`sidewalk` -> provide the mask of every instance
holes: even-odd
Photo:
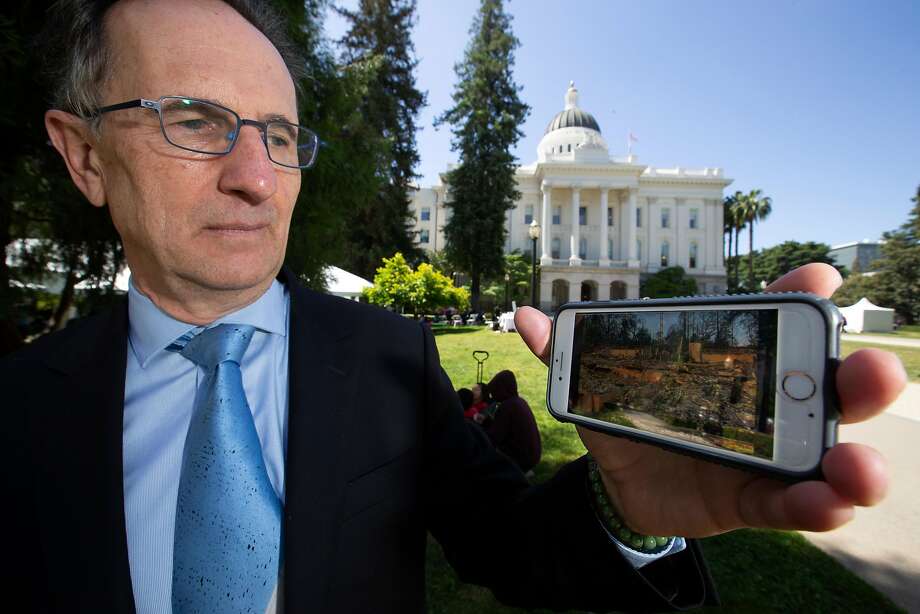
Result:
[[[920,438],[920,384],[911,383],[895,404],[883,415],[866,423],[840,427],[840,440],[863,443],[875,447],[887,457],[891,478],[891,487],[886,500],[874,508],[858,508],[854,520],[840,529],[827,533],[802,533],[806,538],[910,612],[920,612],[920,470],[920,454],[917,449]]]
[[[915,348],[920,350],[920,339],[880,335],[844,333],[840,335],[842,341],[888,345]]]

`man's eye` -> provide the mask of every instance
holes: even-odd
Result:
[[[209,131],[214,130],[214,123],[204,119],[186,119],[188,120],[177,121],[174,125],[183,129],[196,132]]]
[[[280,135],[269,135],[268,139],[270,146],[278,148],[285,148],[290,146],[290,140]]]

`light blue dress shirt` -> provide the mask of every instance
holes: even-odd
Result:
[[[164,349],[180,336],[199,327],[175,320],[157,307],[131,284],[128,295],[129,323],[129,344],[126,368],[123,444],[125,511],[129,563],[136,607],[139,614],[170,613],[176,503],[183,450],[198,385],[205,372],[180,354]],[[252,411],[270,481],[283,503],[284,499],[284,465],[287,437],[289,295],[282,284],[276,280],[266,293],[254,303],[215,322],[249,324],[257,329],[241,364],[244,389]]]

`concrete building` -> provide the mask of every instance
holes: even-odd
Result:
[[[834,246],[828,251],[828,255],[834,260],[837,265],[845,266],[851,272],[874,273],[876,270],[872,263],[881,258],[881,246],[884,242],[865,239],[861,241],[856,241]]]
[[[726,284],[723,256],[722,200],[724,188],[731,183],[720,168],[659,168],[641,164],[633,153],[613,158],[596,119],[578,106],[578,92],[571,83],[565,95],[565,108],[550,121],[539,144],[535,163],[519,167],[516,174],[520,199],[506,217],[506,251],[531,252],[530,225],[535,219],[542,229],[537,251],[541,267],[539,301],[541,309],[552,309],[570,300],[602,300],[638,297],[640,279],[665,267],[679,265],[695,278],[701,293],[724,293]],[[412,198],[417,240],[421,248],[438,251],[444,248],[443,228],[451,211],[444,201],[450,197],[444,174],[437,186],[419,189]]]

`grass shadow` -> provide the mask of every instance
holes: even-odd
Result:
[[[458,327],[432,327],[432,333],[436,336],[471,333],[486,329],[482,326],[460,326]]]

